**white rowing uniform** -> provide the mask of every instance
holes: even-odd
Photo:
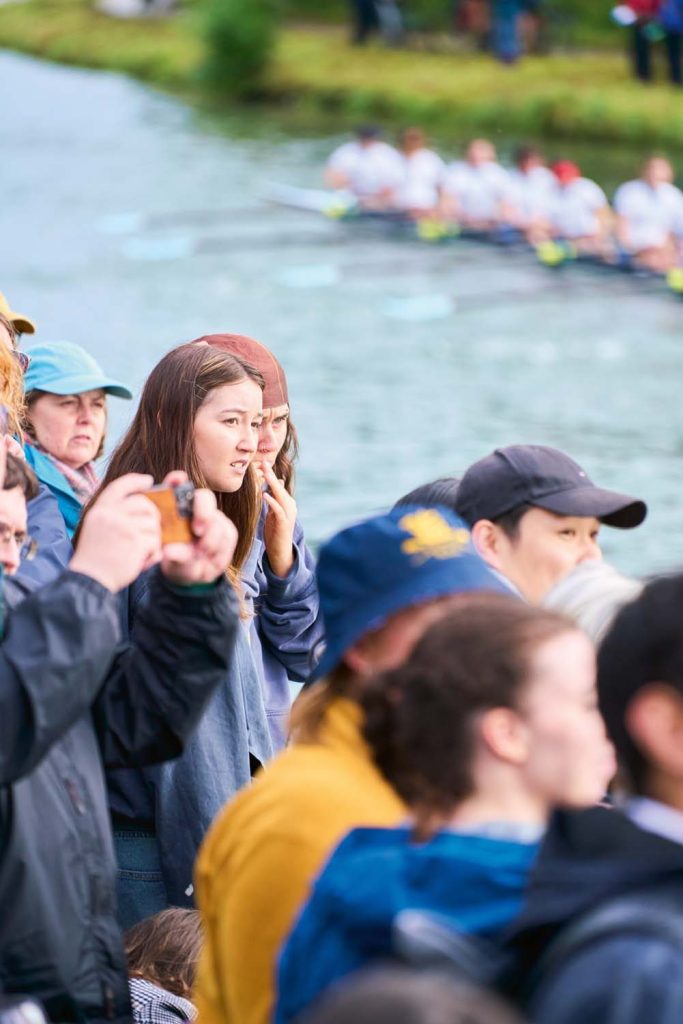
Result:
[[[523,227],[528,227],[536,221],[548,218],[551,202],[556,185],[556,178],[548,168],[538,165],[525,173],[516,167],[508,172],[508,186],[506,200],[514,214],[517,223]]]
[[[600,230],[599,212],[607,206],[607,197],[601,188],[592,180],[584,178],[578,178],[565,186],[556,185],[551,198],[549,210],[551,223],[555,231],[560,237],[569,239],[596,236]]]
[[[455,199],[463,216],[467,219],[481,221],[493,221],[499,218],[501,204],[504,200],[508,189],[508,172],[496,162],[488,162],[474,167],[465,161],[456,161],[446,167],[442,180],[442,187],[445,194]]]
[[[409,155],[401,154],[403,177],[394,194],[394,204],[400,209],[430,210],[438,204],[440,183],[446,166],[438,154],[427,148],[422,148]]]
[[[367,145],[362,145],[356,141],[346,143],[333,152],[327,163],[327,169],[344,174],[348,181],[348,187],[357,196],[367,198],[376,196],[387,190],[392,190],[400,184],[403,175],[402,158],[396,149],[384,142],[376,140]]]
[[[666,244],[671,234],[676,232],[683,216],[683,193],[672,184],[663,182],[653,187],[642,180],[634,180],[621,185],[615,194],[614,205],[616,213],[625,220],[626,228],[626,245],[629,250],[638,252],[651,248],[660,248]]]

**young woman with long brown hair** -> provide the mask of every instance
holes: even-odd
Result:
[[[248,782],[254,767],[267,761],[272,751],[260,680],[250,649],[248,607],[234,650],[231,671],[212,699],[195,734],[181,758],[158,768],[111,773],[108,780],[119,869],[119,916],[125,927],[168,906],[192,906],[192,871],[197,850],[212,819],[227,799]],[[262,404],[263,379],[257,370],[210,346],[189,344],[174,349],[161,359],[146,381],[135,418],[112,457],[102,486],[127,472],[146,472],[159,482],[172,467],[185,471],[196,486],[207,487],[215,493],[219,508],[230,517],[240,534],[229,576],[240,590],[240,573],[254,542],[261,509],[261,492],[251,464],[257,447]],[[134,633],[136,612],[147,596],[147,579],[143,576],[129,589],[123,612],[127,630]]]
[[[284,747],[287,737],[291,699],[290,681],[305,683],[313,667],[313,654],[323,638],[314,559],[306,544],[294,497],[294,462],[298,453],[298,439],[292,420],[285,372],[273,353],[260,342],[247,336],[231,334],[218,334],[201,337],[194,344],[206,343],[255,367],[264,377],[263,411],[254,466],[263,487],[263,506],[255,539],[242,573],[245,592],[254,605],[251,634],[253,654],[261,675],[270,732],[276,750]],[[272,542],[277,518],[283,520],[282,541],[275,550]]]

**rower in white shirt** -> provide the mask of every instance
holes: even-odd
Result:
[[[426,146],[424,133],[418,128],[409,128],[403,132],[400,138],[400,153],[402,160],[403,176],[392,197],[394,206],[415,216],[424,216],[434,212],[439,205],[440,185],[446,165],[438,154]]]
[[[442,212],[447,219],[454,220],[476,230],[490,230],[498,226],[504,218],[503,209],[509,181],[507,171],[496,162],[496,150],[488,140],[476,139],[468,145],[464,161],[456,161],[447,166],[442,179]]]
[[[665,273],[677,263],[677,235],[683,216],[683,193],[673,185],[673,170],[669,160],[653,155],[643,166],[641,178],[621,185],[615,194],[614,205],[617,216],[617,236],[620,244],[641,265],[656,272]]]
[[[345,189],[350,191],[369,209],[384,209],[390,207],[394,190],[400,185],[403,174],[402,158],[396,149],[381,140],[381,130],[373,126],[363,126],[357,130],[355,140],[342,145],[331,154],[325,170],[325,181],[327,186],[334,189]]]
[[[579,167],[571,161],[561,160],[551,166],[556,182],[549,208],[549,216],[553,237],[569,241],[580,252],[600,255],[607,258],[613,256],[613,247],[610,239],[611,213],[606,195],[595,182],[582,176]]]
[[[514,166],[508,173],[508,187],[506,197],[506,218],[511,225],[521,231],[533,245],[549,237],[549,215],[551,202],[556,186],[556,178],[546,165],[543,155],[537,147],[527,145],[517,147],[514,157]]]

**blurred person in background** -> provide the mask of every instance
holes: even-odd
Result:
[[[124,935],[124,945],[128,966],[130,990],[134,1024],[177,1024],[178,1020],[192,1022],[196,1017],[196,1009],[191,1001],[196,969],[202,942],[201,922],[197,910],[170,908],[138,923]]]
[[[607,198],[602,189],[592,180],[582,176],[579,166],[570,160],[558,160],[551,168],[556,180],[556,185],[549,202],[548,218],[552,236],[556,239],[569,242],[578,252],[606,257],[613,256],[611,237],[612,217]]]
[[[390,207],[394,190],[399,187],[403,179],[404,170],[401,157],[397,150],[383,141],[381,129],[372,125],[363,125],[356,130],[355,139],[340,146],[330,156],[325,169],[325,182],[328,188],[349,190],[368,209],[386,209]]]
[[[102,486],[129,472],[145,472],[160,481],[172,466],[179,466],[195,486],[210,489],[219,508],[236,524],[239,537],[227,574],[241,607],[241,621],[233,642],[233,656],[181,758],[160,766],[108,772],[107,781],[118,865],[119,920],[125,929],[169,906],[193,907],[193,870],[197,853],[210,824],[225,802],[250,781],[254,771],[272,757],[273,751],[261,678],[250,644],[251,614],[241,576],[256,539],[262,510],[262,497],[253,464],[258,448],[264,381],[259,371],[211,345],[187,344],[174,348],[162,358],[146,379],[134,419],[112,454]],[[121,613],[126,637],[136,636],[138,619],[153,598],[151,574],[143,572],[121,597]],[[271,548],[274,572],[279,558],[292,560],[292,525],[277,521]]]
[[[447,165],[441,182],[442,196],[442,214],[448,220],[453,220],[471,229],[484,231],[494,229],[501,219],[503,206],[508,186],[508,172],[497,162],[496,148],[486,139],[474,139],[467,147],[464,160],[455,161]]]
[[[621,609],[598,651],[598,691],[600,708],[618,756],[620,772],[614,807],[558,813],[544,841],[512,944],[521,956],[515,974],[532,982],[527,988],[529,1017],[537,1024],[677,1024],[683,1018],[683,655],[683,576],[677,575],[650,581],[637,599]]]
[[[0,472],[0,557],[5,572],[3,637],[0,646],[0,821],[0,976],[5,994],[29,993],[42,1003],[51,1021],[130,1022],[130,1005],[125,958],[116,916],[115,868],[103,768],[156,762],[178,755],[232,658],[233,638],[238,627],[236,603],[222,575],[237,542],[234,528],[217,510],[211,493],[195,492],[192,543],[162,547],[159,511],[141,492],[153,485],[150,476],[129,475],[107,487],[87,512],[70,565],[58,579],[28,594],[16,572],[19,555],[29,551],[25,504],[38,484],[26,463],[8,454]],[[128,644],[121,630],[117,594],[145,568],[153,564],[150,605],[140,614],[135,641]],[[166,482],[179,483],[184,476],[175,473]]]
[[[399,152],[403,160],[403,178],[392,195],[391,206],[417,217],[426,216],[435,212],[439,205],[439,189],[445,166],[440,156],[427,146],[424,133],[421,129],[413,127],[402,131],[399,142]]]
[[[313,666],[312,653],[323,638],[315,573],[315,561],[306,544],[294,497],[294,461],[298,454],[297,432],[292,420],[286,376],[281,365],[272,352],[255,339],[236,334],[213,334],[197,339],[194,344],[208,344],[256,368],[262,375],[265,383],[257,449],[252,465],[262,484],[263,505],[256,535],[241,572],[245,595],[254,608],[250,623],[251,650],[263,681],[265,708],[274,751],[280,750],[286,743],[291,698],[290,680],[301,683],[307,679]]]
[[[4,294],[0,292],[0,339],[7,345],[12,347],[18,344],[23,334],[34,334],[36,330],[35,323],[26,316],[13,310]],[[9,321],[9,328],[4,321]]]
[[[352,45],[364,45],[373,32],[379,30],[379,17],[375,0],[349,0],[352,23],[352,30],[351,39]]]
[[[442,477],[417,487],[399,499],[394,506],[394,510],[406,506],[435,507],[445,507],[455,513],[455,503],[460,480],[453,477]]]
[[[361,972],[325,996],[316,1007],[301,1017],[300,1024],[522,1024],[521,1018],[492,994],[462,983],[441,971],[419,971],[396,967],[385,967]]]
[[[428,625],[443,614],[449,601],[478,597],[470,591],[503,591],[504,587],[471,550],[469,534],[460,520],[445,510],[404,507],[344,529],[322,547],[316,569],[327,646],[309,684],[294,705],[292,717],[293,744],[228,805],[215,822],[200,852],[194,878],[206,937],[198,972],[196,998],[200,1019],[206,1024],[235,1020],[243,1024],[266,1024],[271,1020],[277,956],[314,879],[333,848],[350,828],[363,825],[395,825],[405,817],[405,806],[374,765],[362,734],[362,712],[358,701],[371,674],[401,663]]]
[[[641,178],[624,183],[617,189],[614,199],[614,209],[617,216],[616,236],[619,244],[640,265],[655,272],[664,273],[677,263],[676,229],[683,216],[683,194],[673,183],[674,174],[671,163],[664,157],[652,156],[643,164]]]
[[[621,576],[613,567],[601,561],[592,560],[581,563],[551,589],[542,600],[543,606],[567,615],[577,623],[598,647],[621,607],[637,598],[644,586],[640,581]]]
[[[435,915],[458,933],[476,935],[495,943],[519,911],[527,879],[552,810],[557,806],[586,807],[600,801],[615,771],[615,760],[597,707],[595,653],[592,643],[571,621],[554,613],[529,607],[509,596],[494,596],[452,610],[427,630],[403,664],[369,682],[360,700],[365,713],[364,734],[378,768],[407,804],[407,821],[394,828],[358,828],[348,833],[327,862],[282,952],[278,972],[277,1024],[293,1021],[331,987],[355,971],[394,956],[393,923],[405,909]]]
[[[108,377],[93,357],[81,347],[67,342],[33,346],[29,352],[30,363],[24,377],[25,397],[24,433],[26,458],[40,481],[50,488],[57,501],[70,537],[76,529],[84,506],[93,496],[99,485],[99,478],[94,463],[103,453],[107,422],[107,394],[131,400],[132,392],[121,383]]]
[[[556,185],[556,178],[546,165],[542,152],[537,147],[530,145],[520,145],[514,152],[514,167],[508,171],[507,191],[505,200],[506,210],[505,216],[511,225],[522,231],[532,244],[547,237],[550,208]]]

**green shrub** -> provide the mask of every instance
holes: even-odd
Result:
[[[203,69],[203,77],[214,89],[233,96],[248,96],[258,93],[274,47],[280,18],[280,0],[205,0],[206,5],[202,14],[202,25],[206,48],[206,56]]]

